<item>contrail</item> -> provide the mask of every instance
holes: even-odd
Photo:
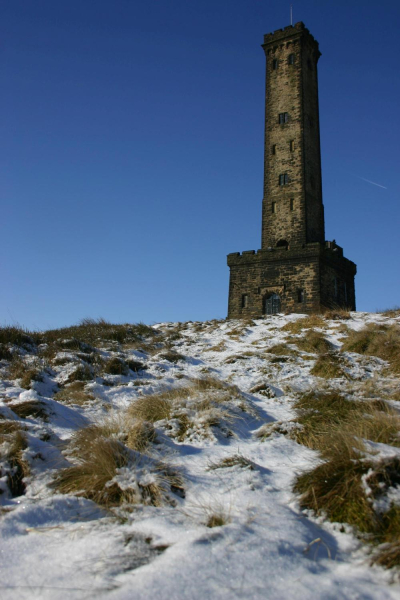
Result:
[[[377,183],[367,179],[360,176],[356,176],[359,178],[364,181],[379,187],[385,189],[389,189],[385,186],[381,185]]]

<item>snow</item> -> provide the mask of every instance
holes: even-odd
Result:
[[[0,385],[0,410],[4,417],[20,421],[27,430],[28,446],[23,455],[31,467],[25,494],[16,498],[0,493],[0,593],[2,600],[32,598],[59,600],[103,597],[112,600],[191,600],[244,598],[248,600],[316,599],[393,600],[400,597],[400,585],[393,580],[393,573],[370,565],[369,548],[362,545],[350,528],[331,523],[301,510],[292,488],[296,476],[321,461],[317,454],[281,433],[295,427],[292,405],[298,392],[321,387],[326,383],[310,374],[316,356],[301,352],[289,360],[271,364],[265,357],[266,349],[287,339],[281,327],[304,316],[278,316],[245,325],[238,321],[185,324],[173,346],[187,359],[173,364],[157,356],[130,350],[131,357],[146,361],[148,371],[129,376],[106,376],[116,384],[108,387],[99,379],[86,385],[97,400],[82,406],[61,404],[51,397],[55,388],[72,372],[70,364],[56,366],[45,382],[36,382],[30,391],[18,387],[18,382],[3,381]],[[229,403],[233,418],[207,436],[195,431],[181,442],[170,435],[163,422],[156,423],[159,458],[182,473],[186,498],[174,497],[175,505],[154,506],[140,505],[116,515],[83,498],[57,493],[50,484],[56,471],[70,464],[64,450],[74,431],[111,414],[122,414],[136,399],[163,390],[187,385],[188,378],[200,378],[209,375],[238,388],[248,408],[241,413],[237,399]],[[354,379],[365,380],[380,374],[385,362],[350,354],[348,368]],[[114,480],[123,490],[152,483],[154,476],[144,463],[135,474],[126,467],[119,469]],[[38,418],[20,419],[9,408],[9,399],[19,403],[35,400],[44,403],[50,416],[47,423]],[[344,322],[356,330],[371,322],[395,322],[380,315],[352,312],[352,319]],[[336,331],[339,321],[332,321],[324,334],[339,348],[343,334]],[[371,456],[395,456],[399,450],[370,443]],[[243,457],[248,464],[216,468],[221,460],[234,456]],[[226,525],[210,528],[205,525],[210,514],[222,514]],[[271,435],[263,440],[255,434],[263,427],[270,428]],[[176,328],[179,324],[159,324],[154,327],[163,332]],[[344,379],[331,383],[344,391],[349,384]],[[391,501],[400,501],[398,489],[390,489]],[[194,414],[188,399],[187,414]]]

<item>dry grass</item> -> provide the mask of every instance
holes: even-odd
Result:
[[[238,453],[236,453],[219,461],[215,463],[210,463],[207,470],[215,470],[223,468],[229,468],[238,466],[238,467],[251,470],[254,470],[254,464],[249,459]]]
[[[117,357],[113,357],[105,362],[103,368],[103,372],[107,374],[118,375],[128,375],[129,371],[129,368],[126,362],[121,358]]]
[[[85,383],[81,381],[75,381],[55,394],[54,399],[58,402],[66,404],[74,404],[82,406],[83,405],[94,400],[95,399],[94,395],[84,389],[85,387]]]
[[[326,328],[326,322],[320,315],[313,314],[306,317],[297,319],[296,321],[290,322],[285,325],[281,328],[281,331],[286,331],[293,334],[297,334],[301,333],[305,329]]]
[[[190,379],[190,385],[176,388],[140,398],[131,405],[128,410],[129,417],[152,423],[167,420],[167,428],[170,435],[179,441],[183,441],[192,431],[196,431],[198,435],[207,435],[210,427],[219,426],[222,421],[230,422],[238,417],[227,403],[233,400],[237,400],[242,398],[236,387],[228,385],[218,380],[212,378]]]
[[[167,360],[168,362],[175,363],[175,364],[180,361],[184,361],[187,359],[183,355],[173,350],[169,350],[164,352],[159,355],[161,359]]]
[[[311,448],[319,451],[325,462],[309,472],[298,477],[294,489],[301,494],[300,501],[301,506],[325,515],[334,522],[348,523],[369,536],[369,540],[382,545],[373,560],[385,566],[400,566],[399,521],[400,508],[392,508],[382,515],[374,509],[373,499],[384,495],[389,487],[400,484],[400,462],[397,458],[383,461],[368,460],[368,452],[372,452],[365,440],[400,447],[400,415],[383,400],[356,401],[348,400],[338,393],[332,391],[318,394],[310,393],[302,396],[295,406],[300,414],[298,422],[302,428],[293,433],[297,441]]]
[[[382,314],[387,317],[390,318],[395,318],[399,316],[400,316],[400,307],[396,306],[394,307],[389,309],[379,310],[376,311],[377,313]]]
[[[279,356],[289,356],[298,355],[298,351],[289,347],[286,343],[280,343],[272,346],[266,349],[265,352]],[[298,340],[293,340],[293,344],[294,342]]]
[[[400,373],[400,325],[394,324],[389,326],[374,324],[370,324],[358,331],[351,330],[342,347],[342,351],[348,351],[378,357],[389,362],[391,370],[395,373]]]
[[[0,444],[6,443],[6,449],[4,453],[1,457],[5,462],[5,472],[1,474],[6,476],[7,485],[12,496],[16,497],[25,493],[26,486],[23,478],[28,476],[30,472],[28,463],[24,460],[23,453],[27,446],[27,442],[26,437],[19,425],[11,421],[6,421],[1,423],[0,434]]]
[[[326,320],[348,320],[352,318],[350,313],[350,309],[347,309],[339,307],[335,308],[324,311],[323,316]]]
[[[306,352],[313,353],[326,353],[332,350],[332,346],[324,336],[323,333],[310,329],[303,337],[296,340],[297,346],[302,350]]]
[[[92,380],[94,376],[94,372],[92,368],[86,364],[82,364],[84,365],[80,365],[68,376],[67,383],[70,383],[78,381],[88,381]]]
[[[18,346],[26,349],[30,349],[34,344],[32,333],[20,327],[16,326],[4,326],[0,328],[0,344]]]
[[[174,503],[169,496],[170,491],[183,489],[181,476],[166,465],[143,455],[142,451],[155,439],[154,429],[150,423],[135,422],[124,417],[118,418],[110,418],[99,424],[80,430],[73,436],[71,453],[77,464],[62,470],[55,478],[54,485],[61,493],[70,493],[88,498],[108,508],[124,505],[132,505],[141,503],[159,506],[165,503]]]
[[[40,418],[44,420],[44,421],[48,421],[48,415],[45,404],[39,401],[32,400],[18,403],[11,403],[7,406],[19,417],[24,419],[29,418]]]
[[[25,363],[19,355],[13,355],[12,359],[9,364],[7,372],[9,379],[14,380],[20,380],[20,386],[25,389],[29,389],[33,381],[42,381],[42,373],[41,375],[42,367],[37,362]]]
[[[315,376],[321,377],[326,379],[337,378],[341,378],[346,377],[346,375],[342,368],[340,356],[338,354],[331,352],[319,355],[315,364],[310,373]]]

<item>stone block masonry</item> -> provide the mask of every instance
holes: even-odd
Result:
[[[325,308],[344,307],[355,310],[355,298],[354,279],[356,272],[355,264],[343,257],[343,251],[336,243],[325,241],[320,148],[317,64],[320,56],[318,43],[301,22],[264,36],[263,48],[266,58],[264,177],[264,192],[262,212],[262,246],[260,250],[229,254],[230,280],[228,318],[253,317],[280,312],[319,312]]]

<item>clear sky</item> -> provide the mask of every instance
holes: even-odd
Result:
[[[113,322],[206,320],[226,317],[229,273],[226,264],[227,253],[260,248],[263,165],[265,58],[261,46],[263,35],[291,23],[288,0],[11,0],[1,2],[0,38],[1,98],[1,265],[0,323],[17,323],[35,330],[72,324],[85,317],[102,317]],[[320,44],[319,82],[323,188],[327,239],[335,239],[358,266],[356,289],[358,310],[374,311],[400,304],[399,230],[400,224],[399,100],[400,96],[399,59],[400,4],[397,0],[368,3],[360,0],[293,0],[293,22],[302,20]]]

